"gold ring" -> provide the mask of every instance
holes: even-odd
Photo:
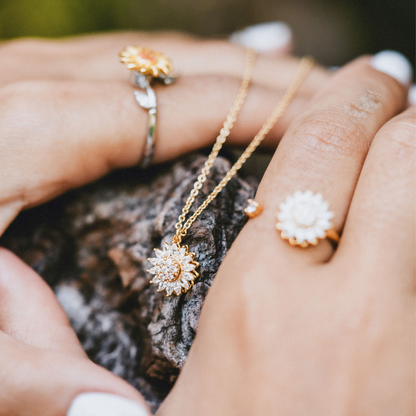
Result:
[[[157,111],[157,104],[156,95],[151,84],[155,80],[167,85],[175,81],[176,78],[173,72],[173,66],[171,60],[164,55],[160,53],[147,48],[128,46],[120,53],[120,61],[126,65],[133,73],[132,83],[136,87],[140,88],[145,91],[134,90],[134,96],[137,103],[143,108],[148,111],[148,119],[147,134],[142,158],[139,164],[140,168],[145,168],[149,166],[153,157],[155,146]]]
[[[173,78],[173,66],[171,60],[163,54],[148,48],[128,46],[120,53],[120,61],[126,65],[128,69],[135,71],[147,77],[158,79],[165,83],[170,83],[165,80]]]
[[[281,238],[288,240],[291,245],[298,245],[302,247],[306,247],[318,244],[319,239],[323,239],[327,238],[337,243],[339,240],[339,234],[333,229],[333,225],[330,220],[335,216],[329,209],[328,203],[324,201],[321,194],[314,194],[310,191],[303,192],[297,191],[292,195],[287,197],[286,200],[279,205],[280,210],[277,216],[278,222],[275,227],[281,232]]]

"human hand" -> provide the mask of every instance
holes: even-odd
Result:
[[[0,43],[0,235],[21,210],[44,202],[70,189],[96,179],[112,169],[136,165],[141,158],[147,127],[147,112],[138,106],[134,99],[126,68],[119,63],[117,55],[128,44],[144,45],[163,52],[172,59],[180,77],[175,85],[155,87],[158,98],[158,123],[154,163],[162,162],[213,142],[219,131],[238,90],[243,71],[245,55],[243,48],[221,41],[203,41],[177,34],[146,34],[134,32],[88,36],[57,41],[31,40],[18,40]],[[273,59],[260,56],[257,60],[252,89],[229,139],[230,144],[243,144],[249,141],[264,121],[265,115],[274,107],[286,88],[299,61],[289,56]],[[265,142],[274,146],[295,115],[302,111],[308,99],[329,77],[328,72],[316,66],[284,117]]]
[[[67,317],[49,286],[36,273],[10,252],[0,248],[0,386],[0,416],[66,416],[72,402],[76,399],[68,416],[115,416],[114,405],[124,415],[144,416],[151,414],[143,398],[133,387],[123,380],[89,360],[70,325]],[[96,394],[79,395],[84,393],[100,393]]]
[[[368,58],[362,58],[340,70],[314,98],[305,112],[289,129],[282,140],[258,190],[256,200],[265,208],[261,215],[249,221],[237,238],[221,266],[204,304],[195,341],[175,386],[159,410],[158,415],[279,416],[392,415],[411,416],[414,410],[414,293],[415,160],[416,116],[414,106],[391,120],[405,105],[406,89],[392,78],[373,69]],[[335,215],[333,222],[336,231],[344,231],[336,251],[327,240],[306,249],[292,246],[281,238],[275,228],[278,205],[297,190],[321,193]]]

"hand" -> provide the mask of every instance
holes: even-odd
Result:
[[[134,99],[128,71],[118,60],[118,53],[128,44],[145,45],[163,52],[171,58],[180,76],[175,85],[155,87],[158,98],[158,129],[154,159],[155,163],[165,161],[187,152],[213,143],[237,94],[243,71],[245,53],[242,48],[223,41],[203,41],[177,34],[162,34],[120,33],[88,36],[59,41],[17,40],[0,44],[0,235],[21,210],[44,202],[70,189],[96,179],[112,169],[136,165],[141,158],[147,127],[147,112],[139,107]],[[287,87],[299,61],[291,56],[274,59],[259,57],[250,94],[230,137],[229,143],[246,144],[258,130]],[[264,144],[275,145],[290,121],[303,109],[310,96],[329,78],[328,72],[316,66],[285,116],[269,136]]]
[[[414,346],[415,160],[416,116],[414,107],[389,120],[404,108],[406,89],[392,78],[371,68],[369,58],[361,58],[337,72],[314,98],[306,111],[289,129],[283,138],[258,190],[256,199],[265,209],[260,216],[249,221],[236,240],[221,266],[203,307],[196,338],[184,367],[172,391],[159,410],[158,415],[279,416],[393,415],[410,416],[414,410]],[[275,229],[278,205],[297,190],[320,192],[333,210],[335,230],[343,232],[339,246],[335,251],[327,239],[308,249],[290,246]]]
[[[140,394],[126,382],[88,359],[56,298],[48,285],[36,273],[10,252],[0,248],[0,376],[0,416],[65,416],[72,402],[79,394],[89,392],[98,392],[121,396],[115,400],[121,401],[121,397],[132,401],[138,408],[134,414],[138,416],[150,415],[144,400]],[[101,396],[100,401],[109,401],[108,396]],[[88,408],[91,412],[95,410],[91,404]],[[87,413],[72,413],[76,416]],[[101,416],[109,414],[102,411]]]

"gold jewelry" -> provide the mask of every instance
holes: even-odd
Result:
[[[248,199],[248,205],[244,210],[245,214],[250,218],[248,219],[254,218],[261,214],[263,210],[263,208],[259,203],[252,199]]]
[[[173,83],[176,78],[174,75],[173,66],[171,60],[164,55],[160,53],[147,48],[128,46],[120,53],[120,61],[126,65],[128,69],[133,71],[132,85],[145,90],[145,93],[137,90],[133,92],[137,102],[140,106],[148,111],[148,123],[147,134],[142,158],[138,165],[144,169],[150,165],[154,153],[157,113],[157,103],[156,96],[151,84],[155,80],[167,85]]]
[[[159,78],[163,80],[172,76],[173,74],[173,66],[171,60],[163,54],[148,48],[129,46],[127,46],[124,50],[119,53],[120,61],[126,65],[128,69],[139,72],[140,74],[154,78]]]
[[[323,239],[328,238],[337,243],[339,240],[339,234],[333,229],[333,225],[330,221],[334,215],[329,209],[328,203],[324,201],[321,194],[314,194],[310,191],[303,192],[297,191],[292,195],[287,197],[286,200],[279,205],[280,211],[277,216],[279,222],[276,224],[276,228],[281,232],[281,237],[288,240],[291,245],[298,245],[302,247],[306,247],[318,244],[318,239]]]
[[[186,217],[214,162],[234,123],[246,96],[254,66],[255,52],[249,49],[247,53],[245,74],[238,95],[208,158],[191,192],[175,227],[176,231],[171,244],[163,243],[163,251],[155,249],[156,257],[148,260],[155,266],[147,271],[155,276],[151,282],[159,285],[158,291],[166,290],[168,296],[174,293],[178,295],[187,292],[194,283],[195,278],[199,276],[195,269],[200,265],[195,261],[195,253],[189,253],[187,246],[180,246],[182,240],[187,234],[188,230],[196,219],[210,203],[222,190],[251,155],[283,114],[312,67],[314,62],[312,58],[308,57],[303,58],[292,82],[281,100],[255,137],[240,157],[206,199],[185,222]]]

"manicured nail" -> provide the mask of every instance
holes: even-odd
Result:
[[[371,63],[372,67],[391,76],[404,85],[408,85],[412,79],[412,73],[413,69],[412,66],[405,56],[395,51],[386,50],[378,53],[373,56]]]
[[[410,105],[416,105],[416,85],[414,84],[410,87],[408,95],[408,101]]]
[[[292,40],[292,32],[290,28],[286,23],[280,22],[271,22],[267,23],[263,23],[250,26],[240,31],[233,33],[230,37],[230,42],[252,48],[260,53],[265,52],[272,52],[289,46]]]
[[[149,414],[144,407],[137,403],[119,396],[103,393],[82,393],[74,399],[66,416],[149,416]]]

